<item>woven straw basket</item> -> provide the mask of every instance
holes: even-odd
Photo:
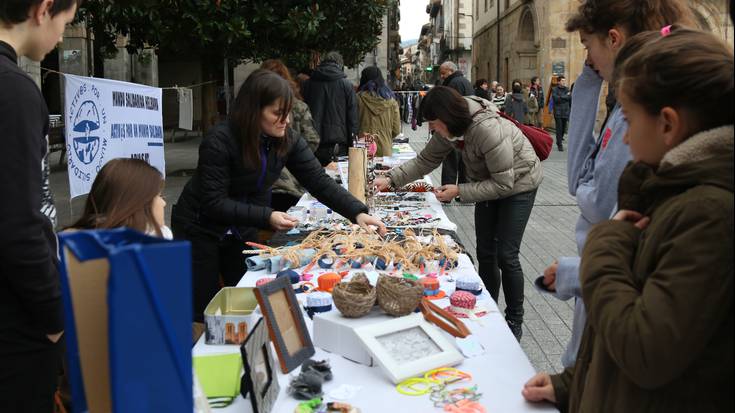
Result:
[[[334,288],[332,293],[334,304],[345,317],[352,318],[358,318],[364,316],[370,312],[376,301],[376,289],[370,285],[369,281],[365,275],[361,273],[357,273],[353,277],[350,282],[346,282],[338,283]]]
[[[422,285],[416,281],[400,277],[381,275],[378,280],[376,289],[378,298],[378,303],[383,311],[393,316],[399,317],[407,315],[414,311],[418,306],[423,296],[424,289]]]

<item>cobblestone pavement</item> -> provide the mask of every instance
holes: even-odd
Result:
[[[566,154],[553,152],[548,160],[543,162],[544,179],[537,195],[534,208],[526,230],[521,250],[521,262],[526,276],[525,291],[525,315],[524,332],[521,345],[534,367],[540,371],[561,371],[560,357],[571,334],[573,303],[559,301],[552,297],[538,293],[532,285],[533,280],[558,256],[575,255],[574,226],[578,212],[575,200],[567,193],[566,174]],[[166,221],[170,223],[170,210],[189,178],[187,172],[196,167],[200,137],[166,144],[166,164],[167,176],[164,196],[168,204],[166,208]],[[58,165],[58,152],[51,155],[52,171],[50,182],[58,212],[58,228],[63,228],[71,224],[82,212],[85,197],[76,198],[70,204],[68,177],[65,166]],[[473,205],[453,203],[444,207],[450,219],[458,225],[458,232],[461,240],[473,257],[476,244],[474,232]],[[429,133],[426,124],[414,131],[407,125],[403,123],[403,132],[417,151],[424,147]],[[434,182],[440,182],[440,168],[431,175]],[[504,308],[502,293],[499,307]]]
[[[566,173],[566,152],[559,153],[554,150],[549,158],[542,163],[544,175],[524,237],[521,249],[521,263],[526,277],[524,290],[525,300],[524,333],[521,341],[521,345],[532,364],[539,371],[562,371],[561,356],[571,335],[573,312],[573,301],[560,301],[548,295],[537,292],[532,283],[554,259],[560,256],[577,255],[574,231],[578,210],[575,199],[569,195],[567,188]],[[458,236],[474,258],[476,245],[474,226],[474,204],[459,204],[454,202],[444,207],[449,218],[458,225]],[[428,129],[426,123],[414,132],[408,124],[403,124],[403,132],[415,150],[422,150],[428,139]],[[439,184],[440,180],[440,167],[431,174],[432,181]],[[504,301],[501,293],[499,307],[504,310]]]

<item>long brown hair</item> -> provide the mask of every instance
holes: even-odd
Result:
[[[264,108],[281,99],[282,121],[287,119],[292,108],[294,94],[289,82],[274,72],[264,69],[256,69],[246,80],[240,89],[234,103],[233,109],[229,117],[230,123],[237,129],[236,133],[240,143],[244,164],[256,168],[260,162],[260,142],[262,134],[260,122]],[[278,144],[278,154],[283,157],[289,147],[286,140],[290,137],[286,136],[283,141]],[[290,128],[287,128],[287,136],[289,132]]]
[[[160,228],[153,215],[152,206],[155,197],[163,191],[164,181],[159,171],[142,160],[136,159],[119,158],[108,161],[99,172],[93,183],[85,204],[83,215],[70,227],[78,229],[93,229],[127,227],[143,232],[148,232],[152,227],[158,236],[162,236]]]
[[[296,98],[300,100],[303,100],[298,83],[293,79],[290,72],[284,63],[279,59],[268,59],[261,64],[260,68],[264,69],[269,70],[277,74],[286,80],[290,84]]]
[[[692,12],[683,0],[584,0],[580,5],[577,12],[566,23],[567,32],[583,31],[592,34],[604,34],[617,25],[625,30],[628,37],[644,31],[656,30],[667,25],[677,23],[691,27],[697,27]]]
[[[660,31],[645,32],[631,38],[621,50],[616,59],[614,78],[618,92],[625,92],[627,97],[643,106],[652,115],[658,115],[663,107],[671,107],[685,110],[692,114],[694,133],[733,123],[735,108],[734,104],[733,51],[729,46],[712,34],[696,30],[673,26],[669,35],[663,37]]]

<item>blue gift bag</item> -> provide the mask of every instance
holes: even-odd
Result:
[[[140,412],[192,412],[191,312],[191,251],[189,242],[174,242],[147,236],[135,231],[123,229],[69,232],[59,235],[67,346],[67,374],[71,383],[74,412],[111,411],[115,413]]]

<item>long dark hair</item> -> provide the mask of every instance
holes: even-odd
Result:
[[[294,94],[291,85],[283,78],[276,73],[265,69],[258,69],[249,76],[240,89],[234,103],[233,108],[229,116],[229,121],[236,130],[236,133],[241,145],[243,163],[255,168],[260,162],[260,144],[262,133],[260,123],[263,110],[281,98],[282,121],[288,117],[292,108]],[[284,137],[284,141],[278,144],[278,155],[284,156],[288,148],[287,140],[290,128],[287,128],[287,136]]]
[[[465,99],[455,90],[451,88],[443,86],[435,86],[425,96],[420,105],[420,111],[422,115],[426,120],[431,121],[438,119],[442,121],[447,127],[448,131],[455,137],[463,136],[472,123],[472,116],[469,112],[469,107]]]
[[[667,25],[677,23],[696,28],[692,12],[683,0],[585,0],[580,5],[576,13],[567,21],[565,29],[569,32],[582,31],[592,34],[604,34],[614,27],[619,26],[626,30],[628,36],[632,36],[643,31],[656,30]]]
[[[163,191],[164,181],[159,171],[144,161],[137,159],[120,158],[111,160],[105,164],[96,177],[86,200],[83,215],[69,228],[82,229],[93,229],[127,227],[143,232],[148,232],[152,227],[158,236],[162,236],[160,227],[155,220],[152,209],[153,199]]]
[[[387,99],[396,98],[394,92],[386,84],[381,71],[378,67],[372,66],[367,66],[361,73],[360,83],[358,87],[358,92],[366,91],[387,100]]]

